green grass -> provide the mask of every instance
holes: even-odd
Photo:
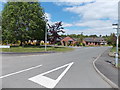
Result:
[[[114,47],[109,51],[113,52],[116,52],[116,47]],[[120,47],[119,49],[119,54],[120,52]]]
[[[2,52],[44,52],[45,51],[44,47],[12,47],[10,48],[4,48],[3,47]],[[73,48],[63,47],[47,47],[47,51],[51,51],[60,52],[64,52],[73,50]]]
[[[111,50],[111,52],[116,52],[116,47],[113,47]]]
[[[116,51],[116,47],[112,47],[114,48],[111,48],[110,52],[115,53]],[[120,47],[119,50],[119,56],[118,56],[120,59]]]
[[[119,62],[118,67],[120,70],[120,64]]]

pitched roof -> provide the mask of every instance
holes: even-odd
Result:
[[[105,38],[84,38],[84,41],[89,42],[107,42],[103,39]]]
[[[60,41],[76,41],[74,39],[68,36],[64,38]]]

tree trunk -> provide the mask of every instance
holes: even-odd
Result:
[[[24,47],[24,46],[23,42],[25,41],[21,41],[20,46]]]

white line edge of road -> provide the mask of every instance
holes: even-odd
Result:
[[[109,79],[103,74],[99,71],[95,64],[95,63],[99,58],[101,55],[101,53],[93,62],[93,66],[96,71],[102,78],[104,80],[113,88],[118,88],[118,90],[120,90],[120,87],[113,82]]]
[[[42,66],[43,65],[37,65],[39,66],[35,66],[27,69],[22,70],[12,73],[6,75],[0,76],[0,79],[14,75],[20,73],[34,69]]]

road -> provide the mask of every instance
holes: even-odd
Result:
[[[94,69],[92,63],[94,59],[110,47],[80,47],[82,48],[77,48],[73,51],[64,53],[57,53],[41,55],[21,56],[9,56],[3,55],[2,60],[2,76],[0,76],[0,79],[2,79],[2,88],[111,88],[111,86],[102,79]]]

